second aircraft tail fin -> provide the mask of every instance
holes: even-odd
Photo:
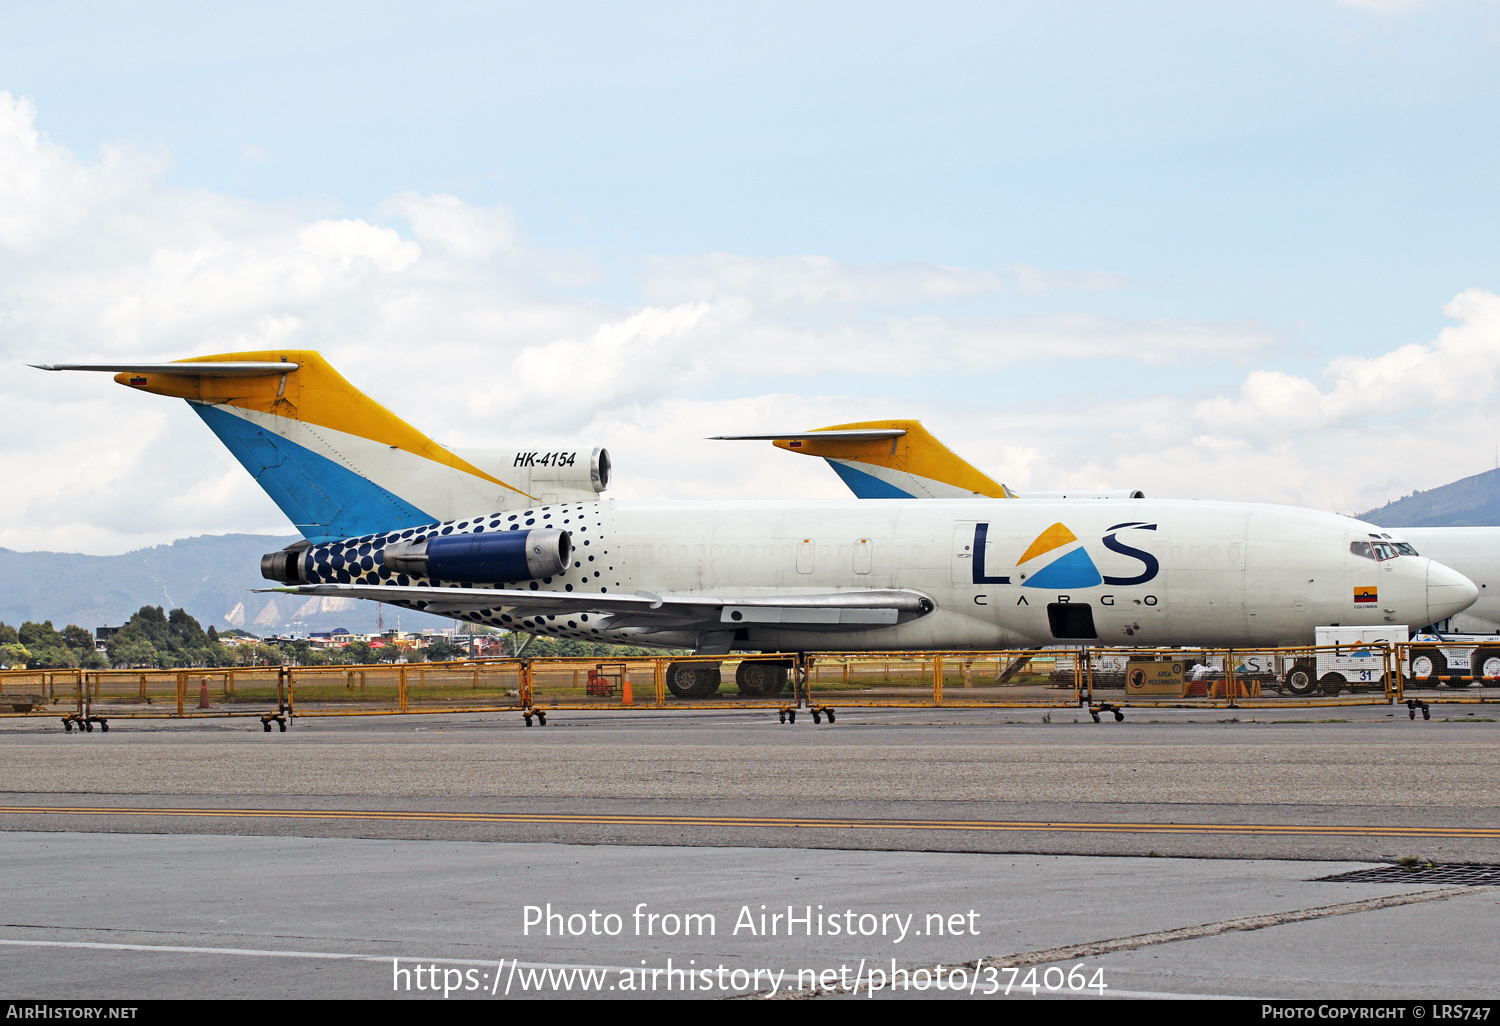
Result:
[[[889,420],[835,425],[810,431],[715,437],[722,440],[767,440],[787,451],[824,458],[858,498],[967,498],[971,497],[1014,498],[1016,493],[980,472],[937,440],[920,422],[912,420]]]

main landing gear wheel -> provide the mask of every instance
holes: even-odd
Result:
[[[679,698],[707,698],[717,693],[721,683],[719,662],[693,662],[681,661],[671,663],[668,667],[666,675],[666,686],[673,695]]]
[[[1475,680],[1483,686],[1492,687],[1500,686],[1500,649],[1487,648],[1480,649],[1474,653],[1471,663]]]
[[[739,664],[735,677],[740,693],[749,696],[773,696],[781,694],[786,688],[790,667],[788,663],[772,662],[745,661]]]
[[[1286,674],[1286,687],[1293,695],[1302,696],[1311,694],[1317,688],[1314,666],[1298,663]]]
[[[1410,676],[1415,683],[1436,684],[1446,671],[1446,661],[1440,652],[1435,650],[1422,650],[1413,654],[1410,664]]]

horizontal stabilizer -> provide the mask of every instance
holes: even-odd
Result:
[[[904,428],[880,428],[875,429],[840,430],[820,429],[798,432],[713,436],[708,440],[758,440],[763,441],[829,439],[846,441],[879,440],[898,438],[908,434]]]
[[[249,377],[279,375],[297,371],[300,364],[292,362],[246,361],[186,362],[104,364],[31,364],[33,368],[51,371],[87,371],[116,373],[159,374],[200,377]]]

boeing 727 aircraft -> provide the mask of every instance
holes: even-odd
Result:
[[[896,420],[837,425],[808,431],[746,435],[716,436],[716,440],[769,440],[785,451],[824,458],[858,498],[929,498],[977,487],[985,490],[972,493],[1001,498],[1143,498],[1139,490],[1096,492],[1084,490],[1065,493],[1018,493],[993,481],[942,444],[917,421]],[[1416,556],[1419,552],[1458,572],[1478,586],[1478,599],[1444,628],[1460,632],[1486,633],[1500,632],[1500,527],[1435,527],[1396,529],[1369,526],[1367,532],[1371,545],[1384,543],[1399,555]],[[1497,591],[1489,592],[1488,583],[1497,583]]]
[[[186,363],[115,367],[121,384],[189,399],[278,503],[311,480],[329,514],[294,519],[307,541],[263,558],[262,574],[299,594],[370,599],[535,634],[694,649],[697,653],[1029,647],[1067,642],[1168,646],[1309,644],[1318,624],[1422,626],[1462,610],[1476,598],[1473,584],[1447,567],[1370,542],[1372,527],[1342,516],[1294,508],[1241,503],[1098,499],[998,501],[982,495],[934,500],[619,502],[581,498],[516,505],[508,497],[518,487],[483,473],[415,432],[396,434],[387,420],[354,416],[369,401],[355,392],[296,398],[287,364],[315,366],[312,353],[213,356]],[[324,481],[308,471],[332,423],[344,466]],[[463,515],[414,523],[445,503],[471,506]],[[475,483],[489,482],[492,509],[472,509]],[[303,436],[285,424],[314,410],[318,418]],[[339,523],[364,525],[337,538]]]

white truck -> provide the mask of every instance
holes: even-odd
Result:
[[[1315,652],[1304,656],[1284,652],[1234,653],[1235,678],[1245,681],[1259,681],[1261,686],[1299,696],[1311,695],[1319,691],[1331,696],[1347,691],[1360,691],[1383,687],[1386,673],[1386,649],[1380,645],[1394,646],[1407,641],[1407,628],[1402,626],[1388,628],[1366,627],[1319,627],[1315,629]]]
[[[1320,627],[1315,629],[1316,658],[1315,667],[1317,680],[1325,694],[1336,694],[1342,685],[1347,685],[1351,690],[1383,687],[1387,670],[1387,650],[1408,642],[1408,629],[1402,625],[1390,627]],[[1297,694],[1297,683],[1288,675],[1288,688]]]

